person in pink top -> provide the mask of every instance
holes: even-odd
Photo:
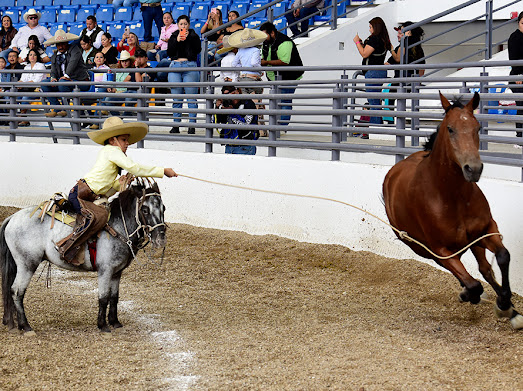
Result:
[[[156,44],[155,49],[147,52],[148,60],[153,61],[160,61],[168,57],[167,51],[168,43],[169,39],[174,31],[178,30],[178,27],[173,18],[171,12],[165,12],[163,15],[163,21],[164,25],[161,29],[161,32],[158,43]]]

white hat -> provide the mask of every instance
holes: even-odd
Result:
[[[222,43],[223,47],[216,51],[218,52],[215,53],[220,54],[225,53],[235,48],[229,44],[229,35],[225,35],[223,38]]]
[[[136,59],[132,56],[130,54],[127,50],[122,50],[118,59],[118,61],[130,60],[133,61]]]
[[[36,11],[35,9],[29,9],[23,16],[23,18],[27,24],[28,20],[28,16],[35,15],[37,16],[38,20],[41,18],[41,13]]]
[[[48,46],[59,43],[67,42],[79,39],[79,36],[76,35],[71,33],[66,33],[64,30],[60,29],[55,32],[55,36],[44,42],[44,46]]]
[[[232,47],[241,48],[245,48],[257,46],[263,43],[267,39],[267,34],[261,31],[247,28],[237,31],[230,36],[228,42]]]

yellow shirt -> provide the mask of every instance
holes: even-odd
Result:
[[[146,166],[135,163],[130,158],[126,156],[118,146],[105,145],[99,153],[95,164],[91,170],[84,177],[85,181],[94,193],[101,195],[109,196],[115,193],[121,187],[117,179],[119,167],[136,176],[143,177],[163,177],[164,173],[164,168],[158,167]]]

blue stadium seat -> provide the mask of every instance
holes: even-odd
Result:
[[[108,3],[108,1],[106,0],[90,0],[90,4],[93,5],[93,4],[100,5],[107,5]]]
[[[230,3],[227,1],[215,1],[212,6],[213,8],[217,8],[221,11],[223,19],[226,21],[227,21],[227,19],[228,11],[230,7]]]
[[[71,5],[71,0],[54,0],[53,4],[57,6],[66,6]]]
[[[76,22],[85,22],[86,21],[88,16],[92,15],[96,15],[96,11],[99,7],[96,5],[87,5],[83,6],[77,11]]]
[[[119,22],[108,22],[106,25],[106,31],[112,35],[110,36],[117,37],[122,37],[124,30],[127,25],[125,23]]]
[[[34,0],[17,0],[16,2],[16,6],[21,7],[27,7],[32,8],[34,4]]]
[[[273,12],[274,17],[277,18],[283,14],[290,8],[287,7],[289,7],[288,3],[287,3],[283,1],[281,2],[276,4],[272,6]]]
[[[36,4],[34,8],[40,8],[50,6],[54,5],[53,4],[53,0],[38,0],[36,1],[37,5]]]
[[[84,22],[75,22],[77,23],[69,24],[69,33],[75,34],[76,35],[80,35],[81,32],[86,26]]]
[[[130,26],[130,31],[137,35],[140,40],[142,40],[144,36],[144,29],[142,21],[135,21],[137,22],[133,22]]]
[[[75,22],[76,18],[77,6],[64,6],[63,8],[58,10],[57,21],[57,23],[66,23],[71,24]]]
[[[15,5],[15,0],[2,0],[2,7],[14,7]]]
[[[282,18],[275,19],[273,22],[273,23],[278,31],[282,32],[283,34],[287,35],[287,28],[283,28],[287,26],[287,22],[285,17],[280,17]],[[280,30],[281,29],[283,30]]]
[[[97,21],[101,21],[108,22],[113,21],[114,11],[114,7],[111,5],[103,5],[98,8],[98,9],[96,13],[96,17]]]
[[[135,21],[139,21],[143,19],[140,7],[136,7],[134,10],[132,20]]]
[[[50,34],[54,36],[57,30],[61,29],[65,31],[69,30],[68,29],[68,27],[67,23],[53,23],[55,24],[50,24]]]
[[[42,15],[39,22],[41,24],[48,23],[46,24],[52,23],[56,23],[57,15],[57,13],[60,8],[60,6],[47,6],[41,11],[40,11]]]
[[[259,29],[260,25],[267,20],[264,18],[262,19],[253,19],[247,23],[246,27],[252,29]]]
[[[249,12],[255,11],[263,6],[265,4],[258,2],[254,2],[250,5],[249,10]],[[254,16],[257,18],[266,18],[267,13],[265,8],[265,10],[257,12]]]
[[[235,2],[233,6],[231,7],[229,11],[230,11],[234,10],[238,12],[240,16],[243,16],[245,14],[246,14],[250,4],[248,3],[241,3]]]
[[[2,16],[6,15],[10,17],[12,20],[13,24],[18,23],[24,22],[23,18],[22,18],[21,14],[24,9],[23,7],[9,7],[11,8],[5,10]]]
[[[176,3],[171,12],[172,12],[173,19],[176,21],[179,16],[184,15],[189,15],[191,7],[190,4],[186,3]]]
[[[195,3],[195,5],[204,5],[208,6],[209,9],[209,11],[212,6],[213,1],[211,0],[196,0]]]
[[[208,16],[209,12],[209,6],[204,4],[195,3],[191,10],[191,14],[190,16],[191,20],[205,19],[206,20]]]
[[[314,21],[327,21],[331,18],[332,12],[332,8],[328,8],[328,9],[321,14],[322,15],[317,15],[313,17]],[[338,15],[340,15],[346,12],[345,2],[343,2],[338,5],[337,10]],[[330,6],[333,2],[330,0],[325,0],[325,7]]]
[[[121,8],[117,8],[114,12],[114,16],[113,20],[116,21],[129,21],[133,20],[133,11],[132,7],[119,7]]]
[[[191,23],[191,27],[197,34],[197,35],[201,36],[201,29],[207,20],[208,19],[205,19],[201,20],[197,20]]]
[[[74,0],[74,5],[89,5],[89,0]],[[38,1],[40,0],[36,0]]]
[[[172,12],[172,9],[174,5],[174,3],[164,4],[162,2],[162,13],[168,12]]]

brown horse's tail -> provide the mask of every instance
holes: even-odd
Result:
[[[2,279],[2,292],[4,309],[3,322],[4,325],[8,325],[9,329],[14,328],[14,320],[15,308],[11,290],[17,271],[17,267],[11,252],[5,239],[5,230],[10,219],[9,216],[4,222],[0,228],[0,268]]]

